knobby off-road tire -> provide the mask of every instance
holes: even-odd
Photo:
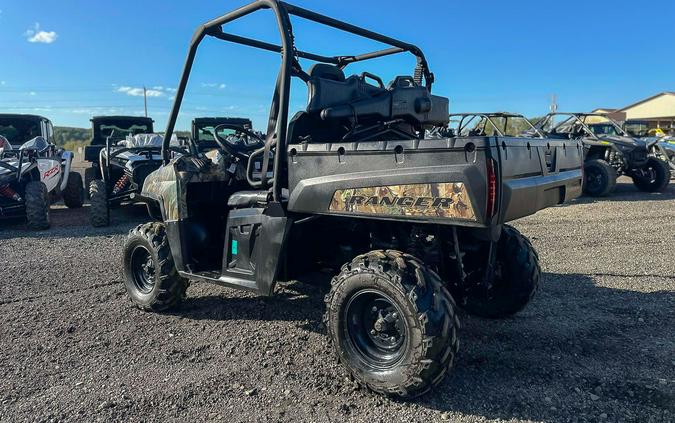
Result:
[[[600,197],[608,195],[614,190],[618,176],[616,170],[608,163],[604,160],[600,159],[592,159],[584,163],[584,177],[583,190],[585,194],[595,197]]]
[[[98,179],[97,172],[95,168],[89,167],[84,170],[84,181],[85,193],[88,200],[89,198],[89,188],[91,184],[91,181]]]
[[[90,198],[90,218],[91,224],[95,227],[99,227],[108,226],[110,222],[110,215],[108,201],[106,183],[102,180],[96,179],[91,181],[89,188]]]
[[[646,192],[661,192],[665,191],[669,183],[671,175],[669,164],[663,160],[653,157],[649,157],[645,167],[647,171],[653,172],[653,178],[637,175],[633,176],[633,184],[640,190]]]
[[[459,346],[458,337],[459,324],[453,299],[438,276],[415,257],[393,250],[377,250],[356,257],[352,262],[344,265],[339,275],[333,278],[330,291],[325,298],[326,308],[324,320],[332,346],[340,362],[344,365],[359,384],[377,392],[407,398],[413,398],[424,394],[440,383],[452,365]]]
[[[504,224],[500,238],[497,244],[495,273],[491,288],[484,292],[454,293],[460,306],[471,314],[489,318],[502,318],[511,316],[523,310],[536,293],[539,287],[541,271],[537,252],[526,237],[513,227]]]
[[[37,230],[44,230],[50,228],[50,208],[49,195],[45,184],[40,181],[29,181],[25,188],[25,204],[27,224],[30,229]]]
[[[176,270],[163,223],[153,222],[140,225],[131,230],[123,249],[123,265],[125,280],[125,287],[132,302],[142,310],[159,312],[177,307],[184,298],[189,282],[188,280],[180,276]]]
[[[81,176],[79,172],[70,172],[68,178],[67,184],[65,189],[62,194],[63,200],[65,205],[69,208],[78,208],[82,207],[84,200],[84,189]]]

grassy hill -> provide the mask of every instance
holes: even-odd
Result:
[[[78,147],[82,147],[88,144],[92,136],[90,128],[60,127],[56,126],[54,129],[54,136],[55,144],[71,151],[76,151]]]

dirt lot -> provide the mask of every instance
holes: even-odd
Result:
[[[52,230],[33,234],[20,224],[0,225],[0,421],[313,421],[542,421],[551,422],[598,421],[673,422],[675,415],[675,186],[663,195],[639,194],[628,181],[622,181],[614,198],[598,200],[583,199],[571,205],[550,209],[515,223],[538,248],[544,272],[542,290],[530,307],[513,319],[493,321],[462,315],[461,347],[455,369],[435,393],[414,402],[397,402],[356,388],[330,354],[321,323],[323,289],[318,279],[281,286],[278,296],[267,299],[204,284],[193,284],[180,314],[149,314],[136,310],[126,298],[121,281],[119,253],[127,230],[146,219],[143,208],[115,212],[111,228],[93,229],[88,225],[87,211],[54,210]]]

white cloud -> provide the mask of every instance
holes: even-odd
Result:
[[[4,81],[0,81],[0,86],[2,86],[6,85],[6,81],[2,80]]]
[[[117,92],[125,93],[130,96],[144,96],[144,88],[126,86],[122,86],[117,88]],[[146,93],[148,97],[160,97],[164,95],[162,91],[155,89],[146,89]]]
[[[36,92],[32,91],[28,93],[30,96],[36,96]]]
[[[55,31],[46,31],[40,30],[40,26],[39,23],[35,23],[33,29],[27,30],[24,34],[29,42],[34,43],[40,43],[51,44],[57,39],[58,35]]]
[[[222,83],[201,83],[201,87],[204,88],[213,88],[224,89],[228,86],[226,84]]]

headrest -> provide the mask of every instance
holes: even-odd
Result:
[[[315,64],[310,68],[309,73],[310,78],[319,78],[328,79],[341,82],[345,80],[345,76],[342,70],[335,66],[334,65],[318,63],[319,64]]]

